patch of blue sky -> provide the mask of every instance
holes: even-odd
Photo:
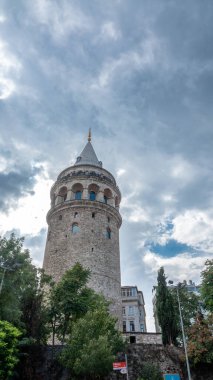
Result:
[[[164,246],[158,243],[157,244],[153,243],[149,246],[150,251],[155,253],[161,256],[168,257],[172,257],[185,252],[189,253],[193,253],[195,252],[194,248],[186,244],[181,243],[177,241],[174,239],[169,239]]]

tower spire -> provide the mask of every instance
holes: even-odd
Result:
[[[91,142],[91,128],[89,128],[88,138],[88,142]]]

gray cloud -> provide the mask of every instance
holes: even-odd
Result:
[[[123,196],[122,212],[124,221],[121,233],[121,249],[123,282],[130,283],[134,278],[147,290],[153,280],[148,276],[150,261],[142,260],[146,255],[146,242],[158,242],[162,237],[158,227],[168,218],[179,232],[174,238],[184,244],[201,247],[203,241],[211,243],[212,227],[212,172],[213,110],[212,106],[213,50],[212,44],[213,32],[212,16],[213,2],[207,0],[204,7],[198,0],[189,0],[185,2],[136,0],[134,4],[130,1],[107,1],[105,5],[98,1],[85,1],[78,3],[68,0],[52,2],[34,1],[33,6],[24,0],[18,2],[3,1],[1,10],[6,19],[1,24],[1,54],[0,75],[8,86],[5,98],[0,101],[1,125],[1,139],[3,166],[7,161],[6,170],[0,174],[1,186],[1,209],[8,210],[12,198],[17,200],[33,190],[36,172],[35,162],[46,162],[50,178],[54,180],[60,171],[70,164],[82,149],[87,135],[88,128],[92,127],[94,147],[105,168],[116,174],[117,169],[127,170],[117,181]],[[28,238],[37,261],[40,256],[38,252],[45,240],[43,232],[36,237]],[[193,221],[194,231],[188,231],[187,237],[181,229],[181,222],[187,228]],[[203,232],[199,242],[191,237],[197,235],[200,227]],[[206,228],[202,230],[202,217]],[[155,258],[156,267],[161,260]],[[38,245],[32,242],[39,238]]]

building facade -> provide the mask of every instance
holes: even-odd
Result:
[[[90,269],[91,275],[88,285],[97,292],[103,294],[111,303],[110,310],[118,319],[120,329],[122,325],[122,320],[121,297],[120,292],[121,286],[120,263],[119,240],[119,231],[122,221],[119,211],[119,207],[121,199],[121,193],[112,174],[103,168],[101,163],[98,159],[91,143],[91,135],[89,134],[88,141],[85,147],[73,166],[68,167],[60,173],[50,192],[51,203],[51,207],[47,215],[48,231],[43,266],[46,273],[51,275],[55,281],[59,281],[66,270],[73,267],[75,263],[79,263],[84,267]]]
[[[124,286],[121,288],[122,304],[122,309],[123,329],[123,333],[141,333],[147,331],[146,326],[146,321],[145,306],[144,299],[142,291],[138,290],[137,286]]]

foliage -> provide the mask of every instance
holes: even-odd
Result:
[[[28,250],[23,250],[23,238],[16,238],[14,234],[12,234],[9,239],[3,238],[0,239],[0,280],[3,280],[0,301],[0,319],[7,320],[13,324],[18,325],[20,320],[21,312],[20,303],[20,299],[22,294],[29,285],[29,278],[31,271],[31,262]]]
[[[90,272],[82,267],[78,262],[73,268],[67,271],[59,282],[53,286],[50,292],[49,307],[49,320],[51,324],[52,328],[52,332],[53,346],[54,344],[55,334],[63,344],[66,336],[70,330],[73,322],[86,313],[93,303],[94,298],[94,291],[93,291],[85,286],[89,278]]]
[[[151,363],[144,363],[143,367],[140,373],[140,378],[139,376],[138,380],[162,380],[163,378],[160,369]]]
[[[18,238],[12,233],[9,239],[5,238],[0,238],[0,281],[2,281],[2,288],[0,300],[0,319],[9,321],[22,330],[24,338],[37,343],[43,343],[46,341],[48,332],[46,328],[46,309],[43,302],[44,294],[45,296],[44,284],[50,281],[49,276],[45,276],[43,272],[35,267],[31,262],[29,251],[23,248],[24,238]]]
[[[195,320],[199,309],[199,298],[195,293],[187,291],[187,290],[185,286],[181,287],[179,285],[178,289],[180,304],[182,317],[183,321],[184,329],[187,330]],[[178,304],[177,289],[173,288],[168,290],[172,293],[174,308],[176,316],[178,331],[178,336],[179,340],[182,340],[182,334],[180,322],[179,308]]]
[[[2,380],[6,380],[10,378],[12,376],[14,367],[18,361],[17,354],[18,356],[18,351],[17,347],[18,343],[18,338],[20,337],[21,333],[19,330],[10,323],[6,321],[0,321],[0,379]]]
[[[209,315],[207,319],[204,319],[203,315],[199,312],[196,322],[189,328],[188,333],[188,338],[187,349],[190,360],[195,366],[199,363],[213,363],[213,336],[212,334],[213,316]]]
[[[84,317],[81,318],[74,323],[67,345],[64,349],[61,356],[61,361],[65,367],[70,368],[73,374],[81,379],[86,375],[94,379],[98,378],[107,374],[112,370],[112,365],[116,352],[124,350],[124,343],[121,335],[117,330],[115,326],[116,320],[108,313],[108,304],[104,300],[99,297],[95,308],[87,312]]]
[[[205,308],[210,312],[213,313],[213,260],[208,260],[205,262],[206,268],[202,271],[201,275],[202,279],[201,293]]]
[[[29,288],[25,290],[22,295],[20,303],[22,313],[20,319],[24,329],[24,335],[28,338],[31,343],[42,344],[46,344],[50,332],[50,328],[48,324],[48,309],[45,302],[47,290],[47,286],[50,282],[50,277],[44,274],[44,271],[40,269],[36,269],[32,274]]]
[[[156,295],[156,308],[158,320],[161,327],[162,333],[162,340],[164,345],[169,344],[176,344],[176,340],[178,333],[177,320],[177,316],[175,312],[175,309],[172,295],[170,293],[166,283],[166,279],[163,266],[158,272]]]

